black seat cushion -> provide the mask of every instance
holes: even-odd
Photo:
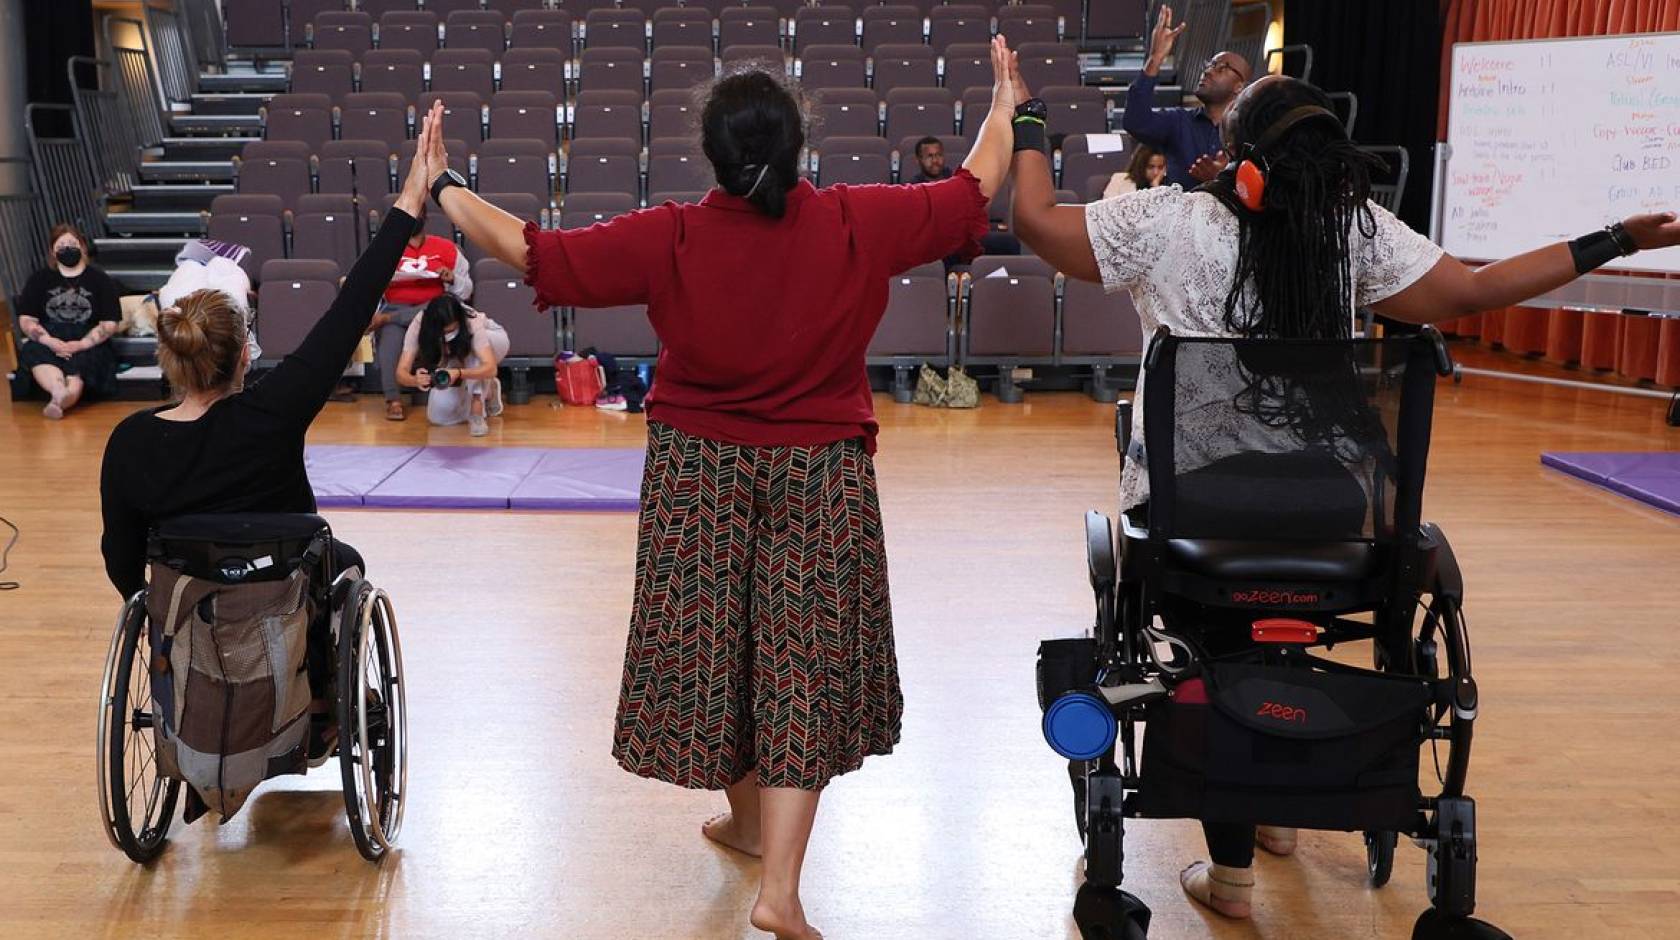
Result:
[[[1217,580],[1287,582],[1345,582],[1362,580],[1376,573],[1379,560],[1377,547],[1367,542],[1333,542],[1311,543],[1194,539],[1172,539],[1166,543],[1169,563],[1188,572]]]

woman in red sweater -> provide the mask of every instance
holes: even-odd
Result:
[[[884,311],[890,276],[955,253],[978,254],[988,202],[1006,176],[1011,148],[1010,52],[998,43],[993,107],[962,170],[948,180],[913,186],[834,186],[819,190],[797,175],[805,123],[799,100],[781,75],[751,69],[718,80],[702,110],[703,148],[720,183],[697,205],[664,204],[577,231],[543,231],[490,205],[450,178],[440,140],[428,153],[434,196],[465,236],[526,273],[541,307],[646,304],[663,349],[648,404],[649,440],[641,510],[635,594],[613,749],[619,764],[634,773],[687,787],[726,791],[731,811],[708,822],[702,831],[716,841],[765,860],[752,924],[789,940],[816,938],[799,902],[799,874],[822,788],[899,741],[902,697],[897,676],[881,521],[872,460],[877,430],[864,353]]]

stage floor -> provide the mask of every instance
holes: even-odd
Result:
[[[0,594],[0,896],[0,937],[550,937],[577,940],[747,937],[755,867],[701,840],[697,828],[723,801],[624,775],[607,756],[630,598],[634,515],[328,511],[337,531],[361,550],[398,607],[412,710],[410,800],[399,852],[376,869],[357,857],[344,821],[336,768],[264,787],[230,825],[178,828],[154,869],[134,867],[101,835],[94,788],[95,709],[102,663],[118,601],[100,566],[97,479],[107,433],[135,403],[98,404],[50,425],[33,405],[0,403],[0,513],[23,528],[6,574],[23,588]],[[1680,431],[1663,427],[1660,402],[1472,377],[1440,388],[1426,515],[1448,533],[1468,578],[1467,606],[1483,703],[1470,779],[1481,823],[1480,913],[1520,938],[1668,938],[1680,916],[1680,521],[1540,466],[1540,451],[1680,450]],[[1040,638],[1078,633],[1091,619],[1080,516],[1117,500],[1111,409],[1074,394],[1029,394],[1027,404],[948,413],[877,400],[883,426],[879,464],[907,713],[900,751],[838,781],[825,796],[804,879],[808,915],[833,940],[990,940],[1076,937],[1069,917],[1080,859],[1063,765],[1040,739],[1032,666]],[[1424,854],[1403,841],[1389,887],[1368,889],[1357,835],[1305,833],[1295,859],[1259,858],[1255,921],[1236,926],[1194,909],[1176,887],[1177,871],[1206,852],[1194,823],[1135,822],[1128,831],[1128,887],[1155,908],[1155,937],[1404,938],[1424,905]],[[310,436],[313,443],[639,447],[643,417],[552,408],[553,397],[509,409],[488,437],[385,421],[374,396],[328,405]]]

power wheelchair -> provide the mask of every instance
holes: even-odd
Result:
[[[1073,915],[1084,940],[1138,940],[1147,936],[1150,909],[1122,888],[1125,819],[1167,818],[1364,832],[1370,884],[1387,882],[1401,834],[1427,851],[1429,906],[1414,925],[1413,939],[1506,937],[1475,917],[1477,844],[1475,804],[1465,790],[1478,694],[1472,674],[1460,569],[1440,528],[1420,520],[1436,376],[1452,374],[1452,363],[1439,334],[1332,341],[1255,340],[1181,337],[1162,329],[1149,343],[1141,392],[1143,442],[1131,442],[1131,402],[1120,402],[1115,432],[1123,470],[1128,460],[1148,475],[1148,502],[1120,513],[1118,541],[1105,514],[1088,512],[1084,529],[1097,618],[1088,637],[1044,641],[1039,651],[1038,686],[1046,739],[1069,763],[1077,828],[1085,842],[1085,874]],[[1370,641],[1369,669],[1314,653]]]
[[[98,795],[105,832],[114,846],[138,863],[149,863],[162,852],[185,782],[188,786],[183,818],[188,823],[211,811],[225,821],[238,811],[258,783],[277,776],[303,773],[337,755],[349,828],[360,855],[373,862],[383,859],[398,835],[406,802],[407,712],[397,625],[391,601],[353,566],[335,572],[337,553],[330,526],[319,516],[303,514],[222,514],[179,517],[156,526],[148,541],[148,585],[125,602],[112,635],[100,695],[97,740]],[[325,701],[330,710],[317,714],[312,703]],[[336,743],[327,735],[336,723]]]

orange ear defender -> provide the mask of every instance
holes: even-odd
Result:
[[[1250,212],[1259,212],[1263,208],[1267,174],[1271,170],[1266,154],[1288,130],[1307,120],[1327,119],[1341,129],[1342,123],[1332,112],[1321,107],[1308,105],[1294,108],[1287,112],[1263,133],[1257,142],[1243,145],[1242,157],[1235,171],[1234,187],[1237,200]]]

